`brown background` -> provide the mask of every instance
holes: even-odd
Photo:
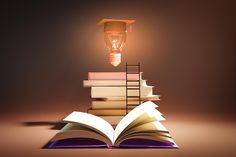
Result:
[[[154,93],[162,95],[162,101],[159,102],[160,110],[169,122],[192,120],[209,121],[223,121],[223,124],[230,121],[235,125],[235,26],[235,1],[148,1],[126,1],[122,0],[116,1],[56,1],[48,0],[46,1],[6,1],[0,5],[3,17],[1,19],[2,30],[1,73],[0,81],[1,85],[0,91],[1,121],[19,123],[41,120],[50,121],[56,121],[74,110],[86,111],[90,106],[90,89],[83,88],[82,81],[87,78],[88,71],[124,71],[125,62],[132,63],[141,62],[141,68],[144,73],[143,78],[148,80],[147,84],[155,86]],[[128,38],[122,54],[122,64],[117,68],[112,67],[108,61],[108,56],[103,39],[102,28],[95,25],[101,18],[114,18],[135,19],[132,33],[128,33]],[[184,137],[177,134],[181,125],[169,125],[174,135],[178,139],[177,143],[181,145],[181,141]],[[192,147],[188,148],[186,155],[190,156]],[[206,137],[197,139],[204,143]],[[208,129],[214,131],[218,127],[210,129],[211,124]],[[204,131],[207,124],[201,126]],[[47,136],[43,143],[52,136]],[[229,132],[235,129],[229,127]],[[194,128],[191,135],[195,135]]]
[[[26,112],[34,110],[57,109],[59,103],[68,104],[64,106],[69,110],[73,110],[77,107],[87,108],[90,104],[89,95],[89,90],[82,87],[82,80],[86,79],[88,71],[124,71],[125,62],[132,63],[141,62],[144,79],[148,79],[148,84],[156,86],[155,93],[162,95],[161,110],[180,113],[207,113],[223,116],[230,116],[235,114],[235,100],[234,96],[235,86],[235,37],[234,33],[235,9],[233,1],[176,2],[160,1],[124,1],[9,1],[2,5],[4,18],[2,19],[4,40],[2,45],[5,50],[1,52],[2,66],[3,70],[1,74],[1,106],[4,113],[13,113],[17,111]],[[137,23],[133,24],[133,32],[128,34],[128,38],[123,53],[123,63],[117,68],[112,67],[108,61],[108,56],[103,39],[102,28],[97,27],[96,23],[103,18],[116,18],[135,19]]]

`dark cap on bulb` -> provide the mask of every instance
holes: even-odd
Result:
[[[129,25],[135,22],[135,20],[130,20],[114,19],[103,19],[96,24],[98,25],[104,25],[104,32],[109,31],[126,31],[127,29],[127,25]]]

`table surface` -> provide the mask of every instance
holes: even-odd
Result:
[[[173,116],[165,121],[162,122],[167,129],[169,130],[175,141],[179,145],[180,149],[47,149],[41,148],[59,131],[57,127],[54,126],[66,115],[62,113],[30,113],[26,114],[22,114],[10,115],[1,118],[1,135],[0,133],[1,139],[0,156],[4,157],[13,156],[25,156],[23,157],[32,156],[39,156],[43,157],[52,156],[58,157],[65,156],[87,156],[85,157],[94,156],[99,157],[112,156],[116,157],[124,156],[128,157],[129,156],[137,157],[146,156],[150,157],[154,156],[169,157],[183,157],[211,156],[219,156],[236,157],[236,135],[235,137],[236,129],[236,122],[224,120],[221,121],[212,119],[205,119],[200,116],[202,118],[187,116]]]

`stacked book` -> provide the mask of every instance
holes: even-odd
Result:
[[[106,120],[112,124],[116,124],[127,114],[126,112],[126,72],[88,72],[88,80],[84,80],[83,83],[84,87],[91,87],[91,92],[92,104],[90,109],[88,109],[88,113],[101,117]],[[148,86],[145,80],[142,79],[142,72],[139,74],[128,74],[129,80],[140,80],[140,93],[141,103],[151,100],[152,101],[159,100],[159,95],[153,95],[153,86]],[[128,111],[130,111],[134,108],[139,105],[139,98],[135,97],[129,99],[129,104],[133,104],[135,105],[129,106]],[[127,85],[130,88],[137,86],[139,82],[135,81],[133,82],[129,82]],[[135,90],[129,91],[129,95],[133,96],[137,95],[139,91]]]

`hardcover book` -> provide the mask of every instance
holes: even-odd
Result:
[[[91,87],[91,97],[94,98],[98,98],[115,97],[125,97],[126,95],[126,87]],[[141,97],[144,96],[152,96],[153,94],[153,86],[141,86]],[[137,96],[139,92],[135,87],[128,87],[134,89],[128,92],[129,96]]]
[[[126,102],[125,100],[115,101],[98,101],[94,100],[93,102],[92,100],[92,104],[91,108],[94,109],[126,109]],[[134,105],[128,107],[133,108],[139,105],[138,102],[139,104],[139,100],[135,101],[131,100],[130,102],[129,100],[129,104],[133,104]],[[143,101],[140,102],[143,103]]]
[[[83,82],[83,86],[86,87],[100,87],[98,86],[105,87],[110,86],[110,87],[114,86],[117,87],[122,86],[126,86],[126,80],[84,80]],[[139,82],[127,82],[127,86],[135,86],[139,85]],[[147,86],[146,81],[147,80],[140,80],[140,85],[143,86]]]
[[[91,80],[126,80],[126,72],[89,72],[88,75],[88,79]],[[142,78],[139,78],[139,74],[129,74],[128,79],[131,80],[137,80]],[[142,72],[140,72],[140,77],[142,77],[141,74],[142,76]]]
[[[88,109],[88,113],[99,116],[122,116],[126,115],[126,109]],[[128,112],[129,112],[134,108],[133,106],[128,108]]]
[[[93,100],[108,101],[126,101],[126,97],[124,96],[120,97],[116,96],[114,97],[110,97],[96,98]],[[147,96],[141,96],[141,101],[155,101],[160,100],[160,97],[162,96],[158,95],[151,95]],[[129,98],[129,100],[133,101],[137,101],[140,99],[138,98]]]
[[[171,136],[169,132],[160,122],[161,120],[165,120],[161,113],[155,109],[157,105],[150,101],[148,101],[140,105],[131,111],[125,116],[121,120],[118,124],[115,129],[111,126],[108,122],[101,118],[87,113],[79,112],[73,112],[64,119],[68,124],[63,127],[62,130],[53,137],[48,145],[49,148],[83,148],[87,147],[94,148],[106,148],[104,147],[113,148],[117,148],[121,147],[126,148],[137,148],[141,147],[150,148],[178,148]]]

